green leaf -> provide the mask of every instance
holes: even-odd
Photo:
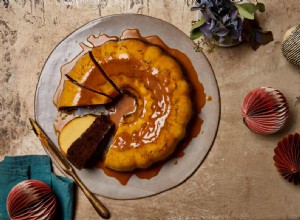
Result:
[[[256,6],[257,10],[261,12],[262,14],[265,10],[265,5],[262,3],[257,3]]]
[[[248,10],[252,11],[253,9],[250,9],[246,7],[249,7],[249,6],[244,6],[245,4],[251,4],[252,3],[236,4],[236,6],[239,12],[239,13],[242,17],[252,20],[254,19],[254,12],[253,13],[249,12]],[[254,4],[254,7],[256,8]],[[252,6],[250,6],[252,8]]]
[[[200,29],[198,28],[194,29],[193,29],[190,34],[190,38],[193,40],[200,38],[202,35],[202,33]]]
[[[206,20],[205,20],[204,16],[203,18],[200,18],[202,19],[198,21],[194,24],[193,24],[191,29],[193,30],[198,28],[204,24]]]
[[[242,6],[246,11],[247,11],[252,14],[257,10],[257,6],[255,4],[251,3],[243,3],[238,5]]]

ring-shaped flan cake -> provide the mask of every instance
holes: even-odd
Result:
[[[86,54],[78,60],[72,70],[66,74],[68,79],[79,87],[86,88],[94,92],[96,97],[104,93],[108,102],[117,97],[120,93],[127,94],[134,97],[136,102],[135,112],[122,118],[120,124],[116,126],[116,131],[111,144],[108,148],[104,161],[105,166],[117,171],[128,171],[137,168],[144,168],[148,167],[155,162],[165,159],[174,151],[179,141],[184,137],[192,112],[192,108],[189,85],[184,76],[180,64],[166,52],[159,47],[137,39],[127,39],[123,40],[118,40],[108,41],[100,46],[92,49],[89,55]],[[63,97],[64,93],[71,91],[65,86],[60,97]],[[94,100],[93,104],[106,104],[102,100],[98,103]],[[70,100],[70,107],[76,106],[74,101]],[[68,107],[65,102],[64,107]]]

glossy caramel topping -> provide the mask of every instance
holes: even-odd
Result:
[[[56,104],[59,109],[84,106],[90,106],[112,102],[112,98],[94,92],[90,90],[83,87],[77,85],[68,80],[64,80],[63,90],[60,97],[61,97]]]
[[[193,92],[193,97],[196,97],[195,100],[194,104],[196,105],[196,114],[200,114],[201,110],[204,106],[206,102],[204,88],[202,84],[198,79],[198,75],[191,62],[189,58],[183,53],[176,49],[170,48],[157,36],[153,36],[143,37],[141,35],[137,29],[128,29],[123,32],[121,37],[120,38],[121,40],[128,39],[139,39],[144,41],[150,44],[156,45],[162,48],[169,54],[173,57],[180,62],[182,68],[186,78],[192,86]]]
[[[76,63],[72,70],[66,74],[67,77],[71,79],[71,81],[74,81],[79,85],[86,88],[92,89],[95,92],[113,98],[120,94],[119,93],[113,86],[105,77],[105,73],[100,70],[94,63],[91,57],[90,58],[90,53],[86,53],[88,54],[83,55],[81,59],[78,61]]]
[[[170,83],[163,73],[158,73],[158,68],[162,66],[162,62],[166,60],[164,53],[160,49],[156,48],[159,52],[161,61],[152,61],[158,63],[156,66],[145,64],[144,59],[138,60],[134,59],[136,55],[128,53],[128,48],[132,40],[126,42],[126,39],[123,45],[118,47],[123,49],[123,51],[107,57],[103,56],[101,49],[106,47],[105,43],[101,48],[93,50],[93,54],[95,58],[101,65],[109,77],[120,88],[126,93],[131,91],[126,91],[126,87],[136,90],[140,94],[136,94],[137,98],[137,105],[142,107],[142,111],[136,120],[132,122],[130,127],[139,127],[138,131],[133,129],[132,133],[124,132],[117,133],[112,145],[114,147],[124,149],[139,147],[146,144],[155,142],[155,141],[160,134],[160,130],[165,126],[165,121],[169,114],[171,107],[172,89],[170,89],[169,83]],[[114,42],[107,42],[108,46],[114,47],[116,43]],[[141,126],[137,125],[142,122]],[[141,47],[145,45],[142,44]]]
[[[119,123],[125,122],[123,120],[124,115],[125,116],[128,116],[132,114],[136,111],[136,103],[134,98],[130,96],[126,95],[124,95],[118,102],[117,104],[110,109],[109,110],[111,122],[112,120],[118,127]]]

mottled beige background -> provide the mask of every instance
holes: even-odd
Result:
[[[219,130],[215,143],[201,167],[186,182],[171,190],[149,198],[127,201],[120,201],[108,199],[102,199],[112,213],[112,219],[291,219],[300,218],[300,188],[285,181],[276,171],[273,164],[273,149],[282,137],[290,133],[300,132],[300,70],[288,63],[283,57],[280,49],[282,37],[288,28],[300,23],[300,0],[265,0],[267,12],[258,16],[261,26],[273,32],[275,40],[266,46],[261,47],[255,52],[247,45],[240,45],[234,48],[218,49],[212,54],[205,52],[215,72],[220,88],[222,104],[222,112]],[[193,0],[46,0],[0,0],[0,160],[6,155],[41,154],[45,153],[31,129],[27,119],[33,116],[34,94],[39,75],[46,59],[55,46],[68,34],[93,19],[117,13],[141,13],[166,20],[188,34],[191,20],[196,19],[196,12],[189,12]],[[272,86],[283,92],[287,98],[290,108],[290,117],[284,129],[276,135],[264,136],[255,135],[243,125],[240,114],[241,103],[247,92],[258,86]],[[98,219],[97,214],[82,193],[79,190],[76,194],[76,206],[75,219]]]

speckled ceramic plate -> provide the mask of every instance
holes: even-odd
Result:
[[[107,197],[117,199],[134,199],[153,195],[177,186],[189,177],[200,165],[213,143],[218,128],[220,113],[220,101],[217,83],[212,69],[205,56],[201,53],[194,51],[194,44],[184,33],[174,26],[162,20],[142,15],[132,14],[120,14],[101,18],[90,22],[69,35],[54,49],[44,66],[36,89],[35,106],[35,118],[53,142],[57,145],[57,137],[53,128],[53,123],[57,115],[57,110],[53,104],[52,100],[60,79],[60,67],[68,61],[75,57],[81,50],[78,42],[86,42],[87,37],[93,34],[96,35],[103,33],[113,36],[120,36],[125,29],[138,29],[143,36],[158,35],[170,48],[175,48],[184,53],[190,58],[198,74],[199,79],[203,84],[207,95],[212,97],[212,101],[207,102],[201,113],[201,117],[204,121],[201,134],[191,142],[185,150],[185,155],[177,159],[177,163],[170,161],[164,165],[158,175],[150,179],[140,179],[133,175],[127,184],[123,186],[113,177],[106,176],[101,169],[84,169],[76,172],[92,192]]]

